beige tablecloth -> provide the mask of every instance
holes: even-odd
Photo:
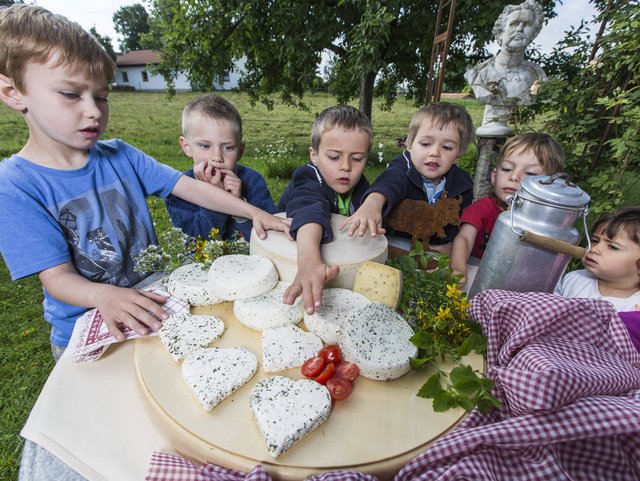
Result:
[[[115,481],[144,480],[153,451],[174,452],[169,444],[153,424],[145,408],[145,400],[139,390],[133,359],[134,341],[126,341],[110,348],[98,362],[76,364],[64,358],[58,362],[48,379],[21,433],[23,437],[43,447],[81,475],[92,481],[111,480]]]

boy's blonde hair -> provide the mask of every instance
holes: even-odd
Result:
[[[56,67],[65,66],[75,73],[81,73],[92,79],[104,78],[108,83],[114,79],[115,64],[97,40],[78,25],[61,15],[55,14],[41,7],[19,4],[15,4],[8,7],[0,8],[0,73],[11,79],[16,89],[21,92],[25,92],[25,70],[30,63],[45,64],[56,54],[57,58]]]
[[[467,110],[462,106],[453,103],[443,102],[435,102],[425,106],[416,112],[411,120],[406,141],[406,146],[410,148],[416,136],[419,129],[425,122],[429,122],[441,129],[452,124],[457,131],[460,138],[460,155],[463,155],[467,150],[469,146],[475,139],[475,128],[472,120]]]
[[[371,148],[373,135],[370,120],[360,111],[354,107],[343,105],[338,105],[323,110],[316,118],[313,124],[311,134],[311,146],[317,152],[319,148],[321,137],[327,131],[337,127],[341,127],[346,130],[352,130],[357,129],[362,131],[368,135],[369,139],[368,152]]]
[[[565,158],[563,150],[559,143],[547,134],[536,132],[532,132],[513,137],[506,142],[500,151],[497,163],[498,167],[505,157],[517,151],[531,151],[538,160],[546,175],[551,175],[564,170]]]
[[[184,136],[188,135],[189,122],[192,116],[196,114],[204,115],[209,118],[229,121],[234,127],[236,131],[237,140],[241,141],[243,136],[241,115],[235,106],[231,102],[218,95],[208,94],[197,98],[186,105],[183,110],[182,115],[182,132]]]

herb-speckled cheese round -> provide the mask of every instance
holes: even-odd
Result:
[[[235,315],[239,322],[252,329],[261,331],[267,329],[300,323],[303,317],[303,306],[301,298],[296,299],[293,305],[288,305],[283,303],[284,292],[289,285],[287,282],[278,282],[274,288],[266,294],[256,297],[248,299],[236,300],[233,307]]]
[[[277,372],[287,369],[301,366],[306,360],[316,355],[323,346],[322,340],[317,336],[311,332],[307,332],[293,325],[290,325],[271,329],[264,330],[262,334],[263,368],[264,372]]]
[[[226,301],[213,293],[208,281],[208,271],[203,269],[199,264],[189,264],[180,267],[170,273],[167,282],[167,289],[169,293],[181,300],[193,306],[202,306],[218,304]]]
[[[218,257],[212,264],[208,273],[208,282],[215,294],[228,301],[251,298],[263,295],[272,290],[278,281],[278,275],[275,267],[271,260],[264,256],[235,254]]]
[[[225,328],[224,322],[215,316],[203,315],[195,315],[188,313],[172,314],[164,323],[158,334],[161,341],[173,359],[177,362],[182,360],[185,356],[191,352],[207,346],[221,337]]]
[[[256,384],[252,390],[249,402],[257,424],[265,439],[269,453],[273,457],[277,457],[314,430],[329,417],[332,405],[330,396],[326,387],[312,380],[302,380],[296,381],[280,376],[273,376],[265,379]]]
[[[182,374],[183,378],[205,410],[211,410],[224,399],[245,384],[255,373],[257,369],[257,360],[255,355],[246,349],[237,347],[231,348],[207,348],[192,352],[185,359],[182,365]]]
[[[372,302],[364,296],[349,289],[337,288],[328,288],[323,290],[322,302],[322,306],[311,315],[304,313],[304,320],[306,328],[318,336],[326,343],[331,344],[335,344],[342,325],[351,311],[355,308]]]
[[[338,342],[342,350],[343,359],[359,365],[361,375],[370,379],[387,381],[400,377],[410,370],[409,358],[415,358],[417,354],[417,347],[411,343],[410,339],[413,335],[413,331],[405,319],[396,312],[384,304],[372,302],[366,305],[355,308],[346,319],[338,337]]]

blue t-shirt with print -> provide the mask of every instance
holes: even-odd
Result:
[[[131,287],[146,276],[134,271],[136,256],[149,245],[157,243],[152,221],[145,197],[152,195],[164,198],[171,193],[181,174],[171,167],[161,164],[139,150],[119,140],[100,141],[91,149],[87,163],[79,169],[69,170],[51,169],[14,155],[0,162],[0,250],[14,281],[70,261],[79,274],[92,281],[124,287]],[[51,341],[58,346],[67,346],[77,318],[87,311],[86,307],[69,305],[50,296],[45,290],[44,317],[52,326]]]

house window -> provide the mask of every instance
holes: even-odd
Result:
[[[225,71],[223,74],[223,81],[225,82],[229,82],[230,80],[230,75],[229,71]]]
[[[148,76],[148,72],[145,70],[144,70],[141,72],[142,76],[142,81],[144,82],[148,82],[149,80]]]
[[[128,77],[128,73],[126,72],[122,72],[122,79],[123,83],[128,83],[129,81]]]

